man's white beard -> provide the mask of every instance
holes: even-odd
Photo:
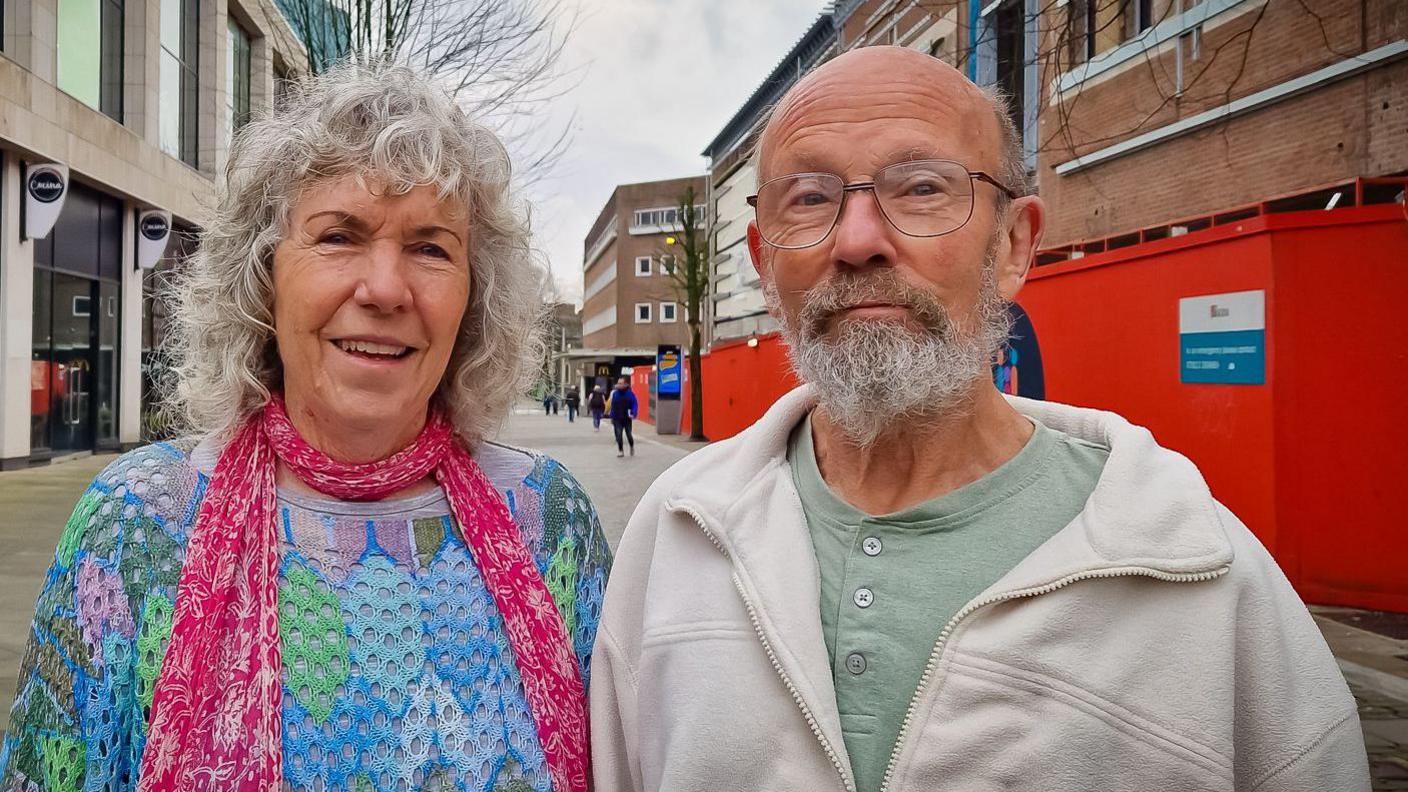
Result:
[[[766,297],[780,321],[791,364],[802,380],[815,387],[821,408],[853,444],[867,448],[889,432],[966,409],[980,380],[991,376],[991,361],[1012,330],[1008,304],[1001,296],[995,280],[994,251],[988,251],[979,298],[973,314],[961,322],[953,321],[941,303],[928,293],[904,282],[892,269],[876,268],[863,275],[837,275],[808,291],[798,318],[787,319],[778,308],[777,293],[769,280]],[[846,307],[873,301],[905,306],[923,330],[903,321],[843,319],[835,323],[830,318]]]

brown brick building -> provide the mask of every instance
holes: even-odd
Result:
[[[668,248],[665,238],[679,230],[676,214],[684,190],[692,187],[702,205],[705,188],[705,177],[699,176],[617,186],[603,208],[584,242],[584,292],[582,316],[583,355],[597,354],[600,363],[610,362],[613,377],[622,365],[635,364],[626,358],[654,357],[657,344],[688,344],[688,331],[681,300],[665,271]]]
[[[1114,235],[1367,177],[1408,173],[1408,3],[1396,0],[934,0],[840,0],[834,11],[839,50],[881,44],[909,46],[946,59],[981,84],[998,84],[1016,98],[1014,115],[1022,130],[1028,167],[1051,211],[1045,242],[1054,246]]]

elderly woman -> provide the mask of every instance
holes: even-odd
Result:
[[[555,460],[487,441],[521,389],[537,353],[538,278],[503,146],[435,87],[405,69],[350,64],[302,87],[275,115],[245,127],[231,151],[226,188],[179,293],[175,400],[200,439],[137,449],[114,462],[88,487],[64,532],[41,595],[0,764],[0,789],[9,790],[494,790],[584,791],[586,782],[585,680],[609,561],[595,512],[579,486]]]

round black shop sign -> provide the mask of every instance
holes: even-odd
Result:
[[[50,203],[58,199],[64,193],[64,184],[57,172],[47,169],[33,171],[28,178],[28,189],[31,196],[36,200],[43,203]]]
[[[167,236],[169,229],[168,221],[161,215],[157,214],[152,214],[143,218],[141,222],[140,229],[142,235],[149,240],[154,241],[161,241]]]

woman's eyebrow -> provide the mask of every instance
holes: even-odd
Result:
[[[410,230],[413,236],[431,236],[440,233],[444,233],[454,237],[457,242],[464,243],[461,235],[448,227],[436,224],[429,224],[414,227]]]
[[[363,220],[357,216],[343,210],[323,210],[312,214],[307,217],[306,221],[311,221],[320,217],[329,216],[335,218],[337,222],[358,231],[366,231],[370,226]]]

